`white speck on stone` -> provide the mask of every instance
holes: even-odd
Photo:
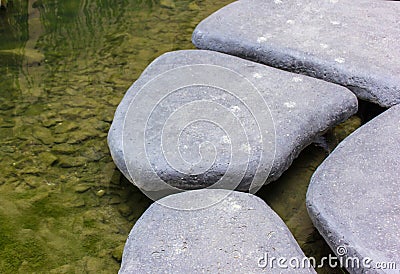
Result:
[[[180,254],[187,251],[187,247],[186,244],[181,245],[180,243],[174,243],[173,246],[175,253],[176,254]]]
[[[183,146],[184,149],[188,149],[188,146],[186,145]]]
[[[334,4],[338,2],[338,0],[330,0],[330,3],[334,3]]]
[[[259,79],[263,77],[262,75],[258,73],[254,73],[253,76],[255,78]]]
[[[345,61],[345,59],[341,57],[337,57],[339,58],[335,58],[335,61],[339,63],[344,63]]]
[[[225,135],[223,137],[222,135],[222,139],[221,137],[223,143],[228,144],[232,143],[231,142],[229,137]]]
[[[301,82],[304,80],[300,77],[296,76],[297,77],[293,77],[292,80],[294,82]]]
[[[231,206],[226,208],[228,209],[239,210],[243,207],[241,205],[237,203],[238,202],[230,197],[229,196],[226,200],[226,202],[230,203],[227,205]]]
[[[233,204],[232,207],[234,210],[239,210],[243,207],[241,205],[237,204]]]
[[[293,20],[287,20],[286,22],[287,24],[294,25],[295,23],[295,21]]]
[[[257,40],[258,43],[266,42],[267,40],[267,38],[263,36],[262,37],[258,37]]]
[[[333,25],[340,25],[340,22],[338,21],[331,21],[329,22]]]
[[[231,107],[230,108],[231,112],[236,112],[240,111],[240,107],[238,106],[233,106]]]
[[[286,102],[284,103],[285,107],[290,108],[294,108],[296,105],[296,103],[292,101],[288,102]]]
[[[257,42],[259,43],[266,42],[270,37],[271,39],[272,35],[267,33],[268,34],[263,34],[263,35],[257,38]]]
[[[274,0],[274,3],[277,4],[281,4],[282,2],[282,0]]]
[[[328,45],[324,43],[320,43],[321,48],[325,49],[329,48],[329,45]]]
[[[251,149],[250,145],[248,144],[242,144],[241,149],[241,150],[245,152],[250,153]]]

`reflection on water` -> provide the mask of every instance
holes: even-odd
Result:
[[[0,273],[27,273],[35,271],[58,273],[113,273],[118,270],[123,245],[133,224],[151,202],[136,189],[122,178],[112,162],[106,143],[106,136],[115,110],[126,90],[151,61],[164,52],[179,49],[193,48],[190,41],[191,33],[196,24],[211,13],[232,1],[192,0],[146,0],[83,0],[57,1],[53,0],[21,1],[14,0],[7,10],[0,11],[0,233]],[[284,207],[289,201],[279,202],[280,191],[272,188],[265,197],[284,219],[300,241],[312,232],[312,228],[286,217]],[[300,197],[290,207],[304,207],[304,197]],[[309,221],[303,211],[302,217],[309,226]],[[304,196],[304,185],[300,193]]]

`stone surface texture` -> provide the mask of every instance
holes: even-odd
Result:
[[[312,143],[314,139],[331,127],[345,120],[357,111],[357,98],[348,90],[340,86],[313,78],[287,72],[218,52],[197,50],[189,50],[168,53],[161,56],[151,63],[137,81],[131,86],[117,109],[108,137],[108,142],[114,161],[127,178],[140,188],[149,191],[160,191],[163,187],[149,179],[139,183],[131,178],[132,174],[143,172],[142,162],[149,160],[158,176],[171,185],[183,189],[196,189],[210,186],[221,177],[230,161],[224,135],[219,131],[207,125],[198,125],[190,134],[194,135],[193,140],[182,138],[184,147],[195,150],[183,155],[186,161],[198,162],[199,143],[212,140],[220,156],[208,170],[199,175],[182,174],[173,169],[164,158],[163,151],[176,148],[162,144],[161,133],[166,120],[171,113],[188,103],[200,100],[212,101],[230,110],[228,114],[221,113],[220,117],[235,114],[247,130],[251,146],[251,139],[257,137],[257,132],[252,131],[257,123],[262,123],[256,118],[271,115],[271,119],[261,125],[270,134],[263,138],[274,148],[261,158],[263,148],[257,145],[248,147],[249,155],[240,159],[244,164],[248,163],[248,170],[237,189],[248,190],[257,165],[265,166],[266,174],[263,180],[267,183],[277,179],[290,165],[304,147]],[[164,103],[157,104],[160,109],[152,110],[152,118],[148,120],[150,130],[146,133],[150,140],[146,145],[148,155],[140,158],[135,162],[129,162],[129,173],[124,154],[129,153],[134,158],[138,147],[123,147],[123,136],[124,120],[130,104],[143,86],[154,77],[174,68],[195,64],[209,64],[227,68],[243,76],[258,89],[261,100],[265,100],[267,106],[248,99],[253,95],[254,90],[243,90],[247,98],[232,97],[228,92],[213,88],[203,89],[195,86],[173,94],[168,98],[163,98]],[[127,121],[126,131],[135,126],[136,121]],[[127,137],[133,139],[142,138],[135,135],[137,130],[132,129],[132,134]],[[243,143],[240,148],[232,147],[233,154],[243,149]],[[205,152],[203,156],[214,156]],[[149,102],[155,95],[149,95]],[[245,106],[242,100],[249,100]],[[138,123],[145,118],[138,118]],[[230,78],[221,80],[229,82]],[[267,169],[270,164],[270,174]],[[146,94],[142,94],[147,101]],[[159,148],[164,145],[163,150]]]
[[[312,268],[279,268],[276,263],[265,266],[264,258],[278,258],[282,257],[299,261],[303,260],[305,256],[283,221],[259,198],[251,194],[239,192],[231,192],[229,196],[220,202],[206,208],[198,210],[177,210],[154,203],[142,216],[136,223],[131,231],[125,246],[122,259],[120,274],[127,273],[294,273],[316,273]],[[206,189],[186,192],[172,195],[162,199],[164,204],[197,207],[197,202],[219,200],[221,195],[226,196],[229,191],[225,190],[212,190]]]
[[[219,51],[259,62],[282,69],[304,74],[339,84],[348,87],[360,98],[387,107],[400,103],[400,51],[398,45],[400,38],[400,1],[350,0],[294,0],[286,1],[244,0],[235,2],[219,10],[201,22],[194,31],[192,41],[198,48]]]
[[[385,270],[348,267],[350,273],[398,273],[400,266],[400,156],[400,106],[394,106],[357,130],[343,141],[316,171],[311,180],[307,195],[307,206],[311,219],[334,251],[340,246],[345,247],[348,257],[356,257],[361,260],[368,257],[372,259],[372,267],[376,263],[388,263],[393,262],[397,264],[397,270]]]

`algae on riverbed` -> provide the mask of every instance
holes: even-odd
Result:
[[[151,202],[132,185],[121,177],[120,173],[116,170],[108,151],[106,137],[115,110],[126,90],[152,60],[167,51],[192,48],[190,40],[195,25],[214,11],[231,1],[196,0],[192,1],[125,0],[119,1],[87,0],[56,1],[52,0],[22,1],[13,0],[14,6],[0,12],[0,155],[0,273],[30,273],[34,272],[67,273],[114,273],[118,270],[123,245],[133,224]],[[310,220],[292,222],[286,216],[285,209],[280,210],[279,202],[285,206],[288,201],[279,199],[280,191],[272,191],[272,196],[276,196],[276,210],[287,223],[300,242],[305,237],[300,230]],[[307,225],[306,234],[312,230]],[[295,206],[301,205],[294,199]]]
[[[106,137],[116,107],[127,89],[149,62],[164,52],[176,49],[192,47],[190,41],[192,29],[202,19],[228,2],[198,1],[176,1],[173,9],[162,7],[158,1],[32,1],[13,1],[13,5],[0,13],[0,135],[0,170],[2,175],[0,181],[0,273],[52,272],[57,273],[83,272],[98,273],[112,273],[118,270],[123,245],[134,222],[148,206],[150,201],[129,183],[120,179],[120,173],[116,170],[108,151]],[[189,5],[201,7],[194,11]]]

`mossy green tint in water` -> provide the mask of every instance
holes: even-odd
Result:
[[[118,269],[123,245],[134,222],[148,206],[150,201],[128,182],[120,179],[120,173],[116,170],[108,151],[106,137],[115,110],[124,93],[141,72],[154,58],[167,51],[192,47],[190,40],[192,30],[199,21],[228,2],[198,1],[174,1],[175,8],[166,7],[156,1],[13,1],[13,6],[0,12],[0,155],[1,159],[0,198],[0,273],[52,272],[57,273],[115,273]]]
[[[191,1],[160,1],[156,0],[116,1],[90,0],[86,1],[14,0],[13,6],[0,11],[0,171],[0,273],[29,273],[33,272],[52,273],[115,273],[118,269],[123,245],[133,224],[151,202],[131,184],[120,177],[120,173],[116,170],[108,151],[106,137],[115,110],[126,90],[152,60],[167,51],[191,48],[191,34],[196,24],[213,12],[232,1],[195,0]]]

